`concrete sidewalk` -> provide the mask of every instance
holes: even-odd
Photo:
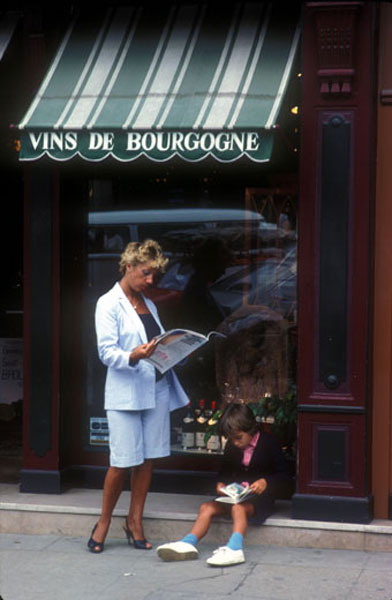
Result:
[[[246,600],[392,600],[392,553],[245,545],[246,564],[223,568],[210,568],[205,561],[215,548],[214,544],[200,542],[200,560],[177,563],[163,563],[154,551],[138,551],[127,545],[125,539],[109,538],[102,555],[95,555],[87,551],[86,537],[67,537],[56,535],[3,534],[0,539],[0,594],[3,600],[170,600],[208,600],[231,597]]]

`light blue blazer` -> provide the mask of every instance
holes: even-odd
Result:
[[[105,388],[105,410],[138,410],[151,409],[155,407],[155,368],[143,358],[134,366],[129,366],[129,355],[135,347],[148,341],[143,324],[122,289],[118,282],[110,290],[98,299],[95,315],[95,323],[97,338],[98,352],[100,359],[107,368]],[[189,400],[175,373],[171,370],[166,374],[170,388],[170,407],[171,411],[186,405]],[[158,324],[162,332],[164,331],[154,303],[150,300],[144,297],[146,305]]]

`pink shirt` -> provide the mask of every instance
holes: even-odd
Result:
[[[260,436],[260,432],[257,432],[248,445],[244,450],[243,455],[242,463],[244,466],[248,466],[251,460],[253,453],[258,441]]]

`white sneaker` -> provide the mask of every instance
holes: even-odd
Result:
[[[167,543],[159,546],[156,550],[157,553],[160,558],[165,561],[175,561],[192,560],[197,559],[199,554],[197,548],[191,544],[186,542],[180,541],[176,541],[178,542]]]
[[[238,564],[245,562],[244,553],[242,549],[237,550],[233,550],[227,546],[223,546],[214,551],[212,556],[207,559],[207,564],[214,566],[226,566]]]

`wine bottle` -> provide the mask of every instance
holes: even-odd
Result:
[[[210,419],[215,411],[216,402],[212,400],[210,408],[205,407],[205,417],[207,421]]]
[[[220,447],[220,441],[218,433],[218,419],[214,417],[216,410],[216,401],[213,400],[211,403],[211,407],[209,417],[207,423],[208,427],[211,428],[211,434],[207,441],[206,447],[209,452],[215,452],[219,451]]]
[[[189,403],[187,408],[187,412],[182,422],[182,448],[185,450],[195,447],[195,420],[192,411],[191,403]]]
[[[207,420],[205,414],[205,403],[204,399],[200,399],[199,404],[199,413],[196,419],[196,428],[195,430],[196,434],[195,438],[195,442],[197,449],[202,450],[200,449],[205,449],[206,445],[205,440],[205,436],[207,425]]]

